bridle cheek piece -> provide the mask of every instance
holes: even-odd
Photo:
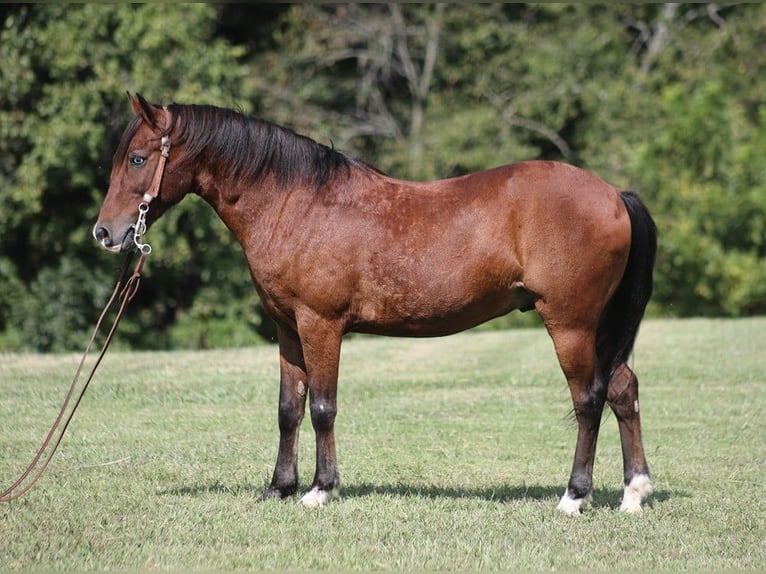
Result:
[[[158,195],[163,176],[166,163],[169,156],[171,145],[171,139],[167,136],[162,136],[160,151],[161,156],[151,184],[149,189],[143,196],[143,200],[139,205],[139,213],[134,228],[133,240],[138,250],[142,253],[147,255],[151,253],[152,249],[151,245],[142,242],[141,239],[147,228],[146,223],[146,217],[150,204]]]

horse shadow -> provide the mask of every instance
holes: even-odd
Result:
[[[419,485],[402,483],[388,484],[357,483],[341,486],[341,498],[361,498],[369,496],[378,496],[402,498],[451,499],[476,499],[488,502],[505,503],[528,500],[557,502],[563,493],[562,485],[510,485],[491,487],[480,487]],[[260,495],[269,485],[251,483],[228,485],[219,480],[209,484],[198,484],[171,488],[157,492],[160,496],[197,497],[208,495]],[[619,508],[623,492],[621,488],[598,487],[594,489],[590,506],[594,508],[615,509]],[[644,504],[650,507],[654,504],[664,502],[674,497],[689,497],[689,493],[657,489]]]
[[[162,496],[190,497],[194,498],[209,495],[226,495],[237,496],[247,494],[257,494],[262,493],[267,486],[248,483],[231,485],[217,480],[208,484],[197,484],[182,486],[178,486],[157,491],[157,495]]]
[[[512,485],[478,488],[461,486],[447,487],[427,485],[393,484],[371,484],[362,483],[342,487],[342,497],[361,497],[374,495],[437,499],[445,498],[454,499],[476,499],[489,502],[506,503],[522,501],[550,501],[555,504],[563,494],[565,488],[560,485]],[[619,509],[624,489],[598,487],[593,490],[590,506],[594,508]],[[663,502],[674,496],[687,497],[689,494],[659,490],[653,493],[645,503],[648,507],[657,502]]]

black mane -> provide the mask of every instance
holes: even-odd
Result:
[[[382,173],[373,166],[276,124],[231,110],[209,105],[192,105],[172,104],[167,108],[171,114],[171,123],[162,135],[166,135],[178,128],[172,145],[184,145],[185,152],[193,159],[205,159],[222,176],[250,179],[256,181],[272,172],[279,183],[284,186],[306,181],[320,189],[331,176],[342,171],[349,173],[351,167]],[[130,143],[142,121],[141,115],[136,115],[127,126],[113,158],[115,166],[125,160]]]
[[[331,176],[341,171],[349,172],[352,166],[368,170],[375,169],[367,164],[288,129],[267,121],[242,114],[232,110],[208,105],[185,105],[173,104],[167,107],[172,117],[170,132],[178,124],[178,143],[184,145],[185,152],[193,158],[200,158],[216,166],[218,173],[231,177],[257,180],[272,172],[281,185],[288,185],[300,182],[309,182],[318,188],[324,185]]]

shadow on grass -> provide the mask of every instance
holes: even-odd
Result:
[[[261,494],[265,488],[265,485],[243,484],[238,484],[230,485],[217,481],[211,484],[199,484],[187,486],[181,486],[158,491],[157,494],[161,496],[165,496],[198,497],[206,495],[232,495],[253,494],[251,493]]]
[[[468,487],[443,487],[399,484],[395,485],[381,485],[362,484],[344,486],[341,491],[343,497],[354,497],[376,495],[429,498],[477,499],[498,502],[505,502],[531,500],[549,500],[556,504],[565,491],[564,485],[549,486],[543,485],[531,485],[472,488]],[[593,497],[590,507],[619,509],[623,493],[622,488],[596,488],[593,492]],[[656,491],[647,502],[648,507],[657,502],[663,502],[673,497],[689,497],[686,493],[663,491]]]
[[[400,484],[375,484],[363,483],[343,486],[341,490],[341,498],[355,498],[374,495],[383,496],[424,498],[475,499],[504,503],[513,501],[536,500],[549,500],[556,504],[565,489],[562,485],[551,486],[539,485],[506,486],[474,488],[470,487],[447,487]],[[254,494],[259,495],[267,488],[265,484],[258,485],[250,484],[228,485],[218,481],[207,485],[202,484],[172,488],[157,492],[162,496],[182,496],[197,497],[207,495],[231,495]],[[595,488],[590,506],[597,508],[618,509],[623,495],[622,489],[612,488]],[[663,502],[674,497],[689,497],[689,493],[661,490],[654,493],[646,503],[650,508],[654,503]]]

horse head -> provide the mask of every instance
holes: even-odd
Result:
[[[136,114],[125,130],[113,159],[109,188],[93,230],[93,235],[103,248],[115,252],[125,251],[142,246],[139,242],[140,235],[171,206],[179,201],[191,187],[191,177],[188,170],[181,169],[181,155],[177,146],[171,153],[171,143],[177,121],[172,112],[166,108],[149,103],[139,94],[129,95],[130,102]]]

